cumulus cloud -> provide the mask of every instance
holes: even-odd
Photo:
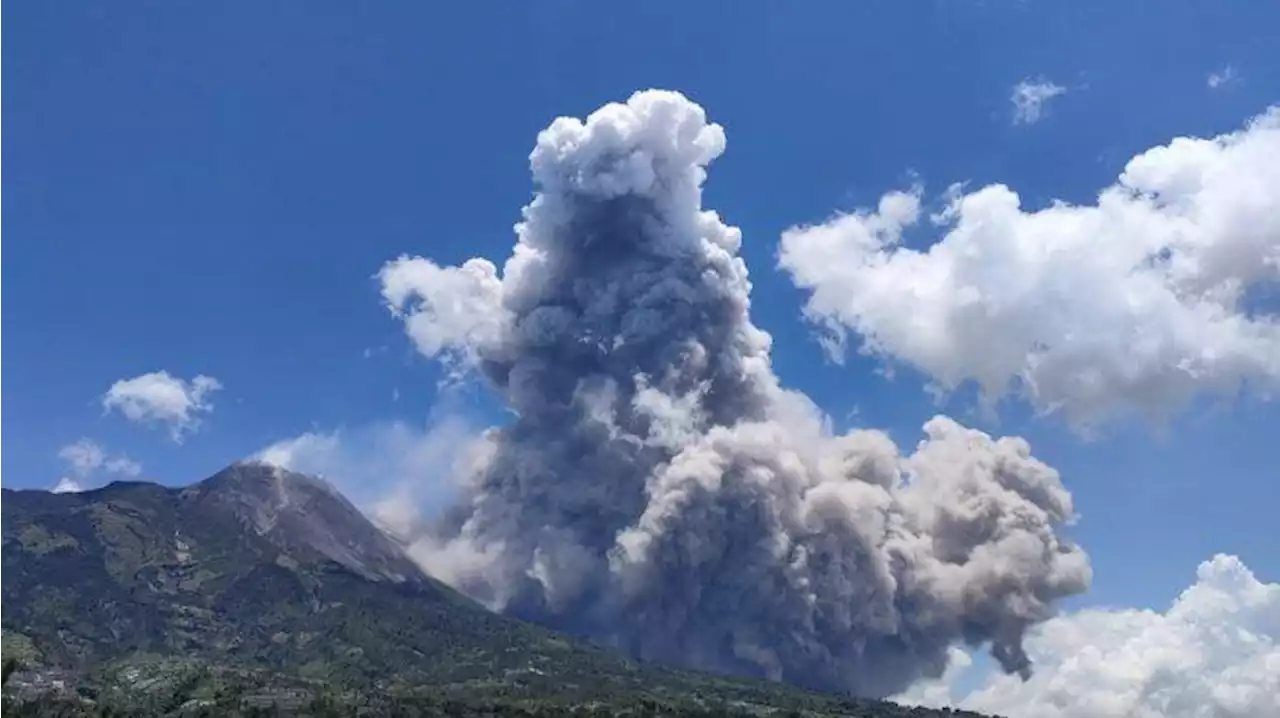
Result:
[[[198,429],[202,415],[211,412],[213,408],[208,396],[223,387],[214,377],[198,375],[189,381],[170,375],[167,371],[158,371],[115,382],[102,397],[103,408],[108,411],[116,410],[133,422],[167,425],[174,441],[180,443],[185,435]]]
[[[966,696],[948,684],[967,668],[963,657],[944,681],[925,682],[897,698],[927,705],[957,704],[974,710],[1028,718],[1197,718],[1201,717],[1268,718],[1280,715],[1280,584],[1262,582],[1235,556],[1219,555],[1199,565],[1197,582],[1183,592],[1166,611],[1089,609],[1052,619],[1031,631],[1026,647],[1038,666],[1035,676],[1025,682],[994,674]]]
[[[1030,669],[1021,643],[1025,630],[1053,616],[1057,599],[1084,590],[1091,579],[1087,558],[1060,531],[1074,516],[1070,494],[1020,437],[994,438],[940,416],[929,421],[915,450],[903,452],[881,431],[837,433],[809,398],[782,388],[770,364],[771,337],[750,322],[750,280],[739,250],[742,234],[700,203],[707,166],[725,150],[725,133],[695,104],[677,93],[647,90],[579,119],[561,117],[540,134],[529,160],[537,190],[515,229],[517,244],[501,269],[484,258],[445,268],[426,258],[403,256],[380,271],[384,299],[420,352],[480,378],[513,413],[510,425],[487,431],[456,458],[462,494],[441,520],[421,525],[409,539],[413,555],[430,570],[496,609],[593,638],[648,659],[883,696],[943,670],[953,644],[986,645],[1005,669],[1026,676]]]
[[[1066,88],[1045,79],[1025,79],[1014,86],[1010,96],[1010,101],[1013,106],[1013,121],[1014,125],[1023,124],[1033,124],[1041,120],[1046,114],[1049,101],[1067,92]]]
[[[395,314],[404,320],[407,332],[424,354],[448,358],[461,365],[474,358],[474,347],[497,340],[503,318],[498,299],[502,287],[495,266],[486,260],[473,259],[458,267],[440,267],[427,259],[403,257],[397,261],[386,265],[378,274],[384,299]]]
[[[456,501],[460,491],[455,482],[461,458],[480,434],[462,415],[441,410],[426,425],[421,427],[402,422],[389,422],[352,429],[339,429],[328,432],[310,432],[277,442],[257,453],[254,458],[282,468],[325,478],[339,488],[388,534],[405,541],[420,531],[423,523],[437,518],[443,509]]]
[[[141,473],[142,468],[140,464],[123,454],[111,455],[97,442],[88,438],[82,438],[61,448],[57,456],[67,464],[72,477],[62,477],[53,490],[56,494],[66,491],[82,491],[85,480],[101,473],[128,476],[136,476]]]
[[[780,265],[808,295],[806,316],[829,331],[829,345],[842,347],[847,329],[860,334],[864,352],[909,363],[948,390],[973,380],[990,401],[1009,392],[1022,396],[1043,412],[1059,412],[1085,430],[1129,411],[1163,419],[1200,393],[1231,396],[1247,385],[1266,395],[1280,377],[1280,328],[1263,295],[1280,277],[1280,108],[1273,108],[1235,132],[1208,139],[1180,138],[1132,157],[1116,183],[1103,189],[1094,204],[1055,203],[1040,210],[1027,210],[1013,189],[996,184],[968,192],[953,186],[942,209],[930,218],[940,235],[926,250],[904,246],[903,231],[919,224],[923,213],[919,190],[886,193],[876,209],[838,216],[821,225],[791,228],[781,238]]]

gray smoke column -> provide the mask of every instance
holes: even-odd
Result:
[[[986,644],[1009,672],[1030,670],[1021,643],[1026,628],[1053,615],[1055,600],[1088,588],[1088,558],[1057,531],[1073,517],[1072,501],[1054,470],[1037,460],[1021,438],[994,439],[941,416],[930,420],[915,451],[906,456],[878,430],[834,434],[824,416],[806,396],[782,388],[770,365],[770,337],[749,320],[750,281],[739,252],[741,233],[700,205],[707,165],[725,150],[725,133],[696,104],[673,92],[647,91],[578,119],[559,118],[540,134],[530,159],[537,192],[515,229],[518,241],[501,272],[484,258],[445,268],[422,258],[402,257],[381,269],[383,295],[423,354],[443,359],[458,373],[477,372],[512,410],[511,424],[486,433],[464,463],[464,498],[448,517],[419,536],[411,551],[428,569],[498,610],[583,635],[648,659],[882,697],[943,669],[950,644]]]

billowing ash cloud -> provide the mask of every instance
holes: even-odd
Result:
[[[501,272],[484,258],[445,268],[422,258],[401,257],[380,271],[385,298],[422,352],[483,376],[515,415],[511,425],[488,432],[468,455],[463,499],[446,520],[416,541],[411,552],[430,570],[497,609],[594,638],[649,659],[884,696],[943,669],[950,644],[987,642],[1008,671],[1027,673],[1023,632],[1054,614],[1055,600],[1086,589],[1091,574],[1086,556],[1058,533],[1073,516],[1072,501],[1052,469],[1034,458],[1021,438],[994,439],[941,416],[928,421],[916,451],[905,455],[880,431],[837,434],[808,398],[781,388],[770,363],[770,336],[750,323],[748,270],[739,256],[740,232],[700,206],[705,167],[725,149],[725,132],[680,94],[648,90],[594,112],[584,121],[561,117],[540,134],[530,160],[538,191],[516,228],[518,242]]]

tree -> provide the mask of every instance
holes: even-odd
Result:
[[[12,678],[14,673],[18,673],[18,661],[11,658],[7,658],[0,663],[0,718],[10,718],[18,714],[12,700],[4,694],[5,686],[9,686],[9,678]]]
[[[344,710],[338,699],[328,690],[319,690],[305,708],[305,714],[317,718],[339,718],[350,714],[349,710]]]

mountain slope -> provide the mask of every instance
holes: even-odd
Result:
[[[823,706],[848,713],[874,704],[810,695],[774,684],[730,680],[635,663],[622,656],[489,611],[427,576],[335,489],[320,480],[252,462],[234,465],[202,483],[179,489],[138,482],[118,482],[92,492],[58,494],[3,490],[3,624],[6,636],[25,636],[48,664],[86,673],[144,657],[181,657],[219,665],[246,666],[350,688],[435,686],[443,690],[559,697],[567,701],[603,700],[626,694],[677,702],[710,699],[753,704]]]

